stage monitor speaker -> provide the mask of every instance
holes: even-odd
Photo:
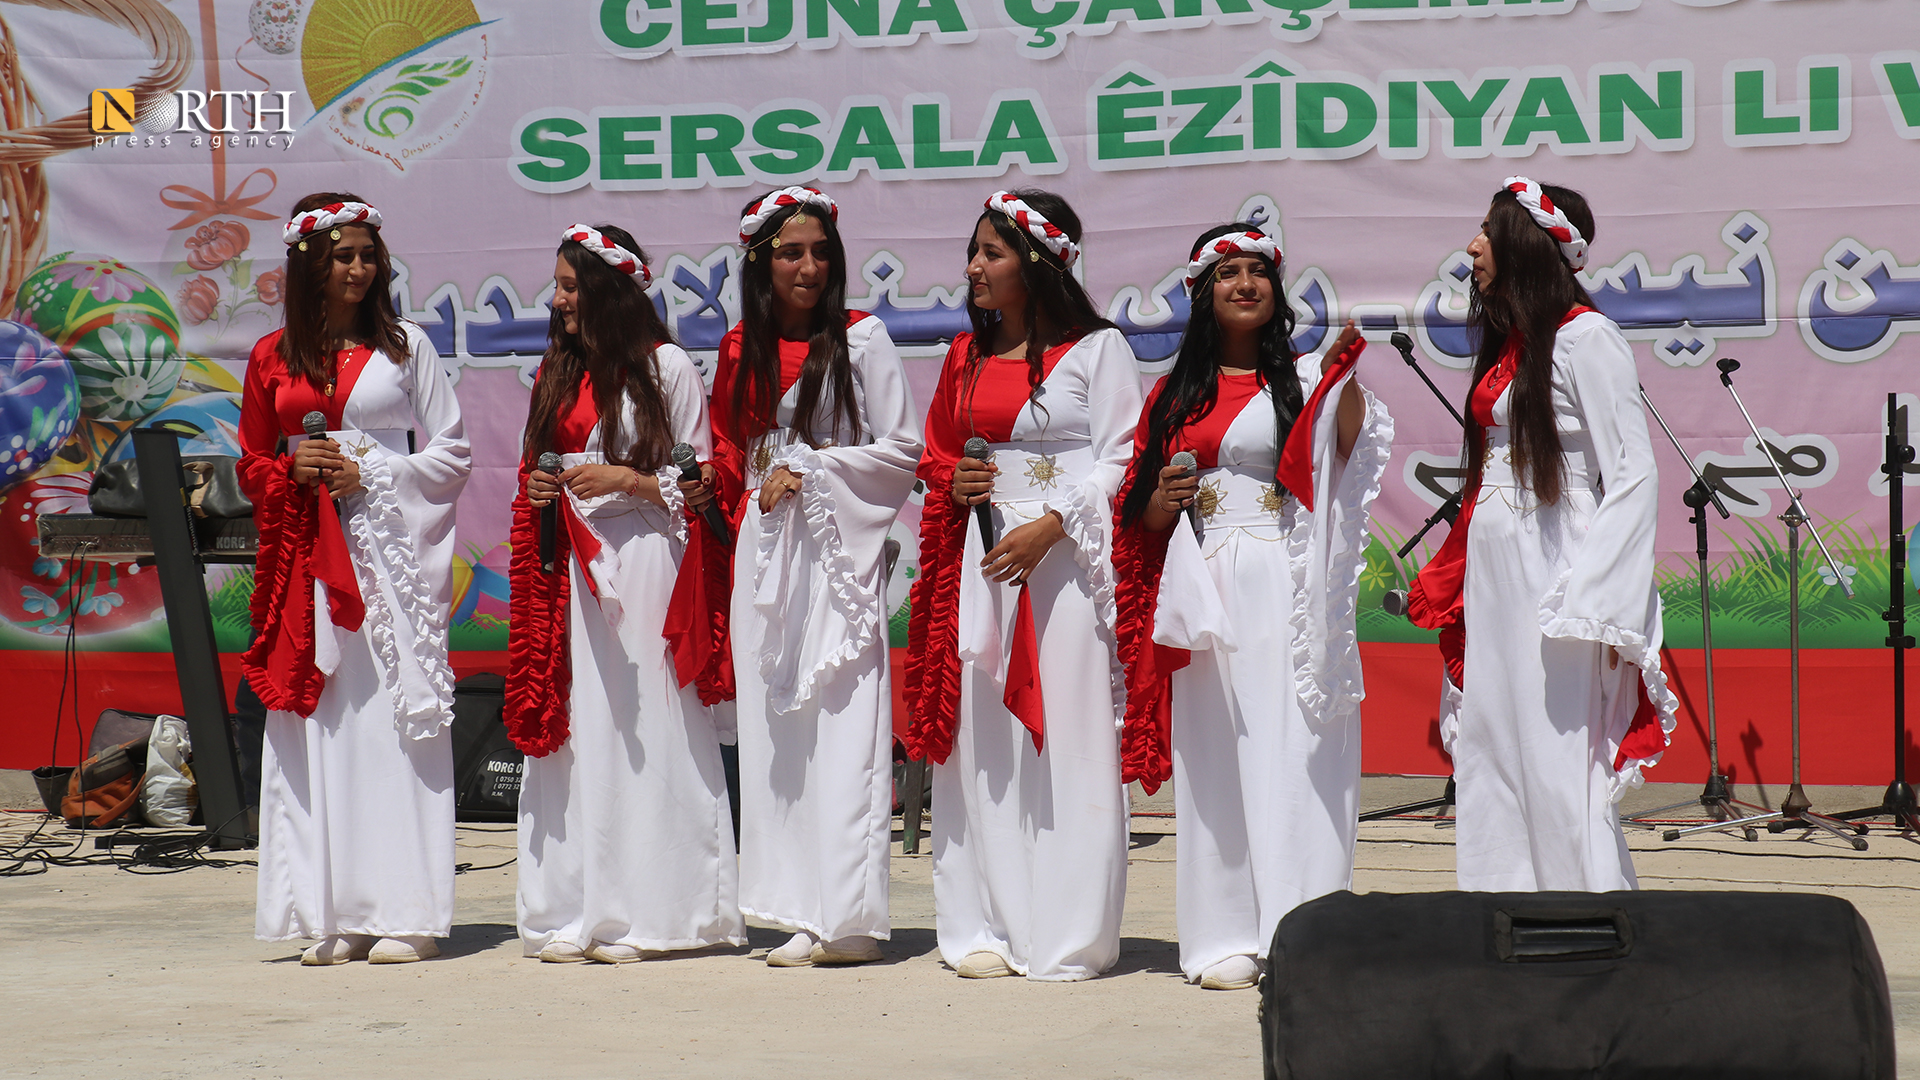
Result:
[[[1522,893],[1332,894],[1301,905],[1280,921],[1259,1003],[1268,1080],[1344,1078],[1642,1077],[1841,1078],[1893,1080],[1895,1055],[1888,982],[1868,926],[1851,904],[1834,896],[1788,892]]]
[[[456,820],[464,822],[516,822],[517,808],[524,767],[524,755],[512,742],[504,725],[504,677],[493,673],[474,673],[455,685],[452,732],[456,793]]]

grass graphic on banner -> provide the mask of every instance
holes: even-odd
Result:
[[[1803,529],[1800,576],[1800,645],[1811,648],[1871,648],[1883,646],[1887,631],[1880,614],[1887,601],[1891,567],[1885,542],[1872,530],[1863,533],[1844,520],[1820,523],[1821,535],[1844,573],[1850,568],[1855,597],[1849,600],[1831,577],[1817,545]],[[1722,532],[1723,553],[1709,568],[1715,648],[1785,648],[1788,642],[1789,571],[1785,540],[1754,521],[1744,521],[1750,536],[1743,538]],[[1699,648],[1702,642],[1697,568],[1693,560],[1676,554],[1656,571],[1664,607],[1666,643],[1670,647]]]

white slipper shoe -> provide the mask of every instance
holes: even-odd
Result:
[[[814,965],[813,953],[818,947],[818,940],[808,932],[802,931],[796,933],[784,944],[768,952],[766,962],[770,967],[805,967]]]
[[[1202,975],[1200,985],[1203,989],[1220,990],[1238,990],[1251,988],[1257,985],[1261,974],[1258,962],[1252,956],[1236,955],[1227,958],[1209,967]]]
[[[324,938],[301,953],[302,966],[330,966],[367,958],[375,940],[371,935],[333,935]]]
[[[996,953],[982,950],[968,954],[954,969],[957,975],[964,978],[981,979],[1011,976],[1016,974],[1003,957]]]
[[[546,963],[575,963],[584,962],[587,958],[586,951],[576,944],[562,940],[554,940],[542,948],[538,955],[540,961]]]
[[[840,965],[866,963],[883,959],[877,939],[863,935],[853,935],[813,946],[810,952],[811,962],[816,965]]]
[[[584,959],[601,963],[620,964],[638,962],[661,954],[622,944],[610,944],[595,942],[584,951]]]
[[[395,964],[416,962],[437,957],[440,951],[434,938],[426,936],[384,937],[374,944],[367,957],[370,964]]]

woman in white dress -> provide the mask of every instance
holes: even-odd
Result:
[[[251,615],[257,639],[242,661],[246,676],[269,710],[263,749],[256,935],[264,940],[318,939],[301,957],[305,965],[411,962],[436,956],[453,916],[454,800],[450,736],[453,678],[446,654],[456,500],[469,475],[469,449],[451,379],[421,328],[398,318],[390,296],[391,268],[377,210],[350,193],[321,193],[301,199],[283,232],[288,248],[285,328],[257,342],[248,362],[242,406],[240,479],[255,508],[260,540]],[[307,416],[320,413],[326,436],[306,439]]]
[[[1409,616],[1419,625],[1440,629],[1448,677],[1441,721],[1458,784],[1457,878],[1461,889],[1610,891],[1638,886],[1614,803],[1662,755],[1677,704],[1660,667],[1661,608],[1654,580],[1657,478],[1631,349],[1614,323],[1596,311],[1574,273],[1585,266],[1595,223],[1579,193],[1514,176],[1497,192],[1473,243],[1471,324],[1480,336],[1464,448],[1470,494],[1451,534],[1409,590]]]
[[[715,723],[692,681],[675,672],[676,627],[705,624],[705,617],[673,620],[670,609],[688,604],[680,579],[702,574],[699,508],[712,498],[700,479],[682,481],[669,453],[679,443],[705,458],[710,446],[704,387],[690,357],[674,343],[646,293],[645,253],[627,231],[612,226],[570,226],[557,253],[549,344],[534,387],[523,450],[521,494],[514,506],[510,648],[506,724],[527,758],[519,802],[517,920],[524,953],[547,962],[631,962],[673,951],[744,943],[730,815]],[[558,499],[551,573],[544,568],[538,522]],[[546,452],[561,456],[558,474],[537,467]]]
[[[1121,332],[1101,316],[1069,271],[1080,252],[1081,223],[1064,199],[1046,191],[996,192],[967,244],[971,333],[959,334],[949,350],[926,424],[928,449],[919,471],[928,493],[922,517],[920,575],[912,591],[909,674],[912,712],[908,751],[935,762],[932,831],[938,944],[943,958],[962,977],[1020,976],[1053,982],[1092,978],[1117,961],[1126,876],[1128,813],[1117,727],[1125,705],[1125,679],[1114,650],[1115,596],[1110,553],[1112,502],[1126,470],[1142,399],[1138,365]],[[983,541],[975,513],[988,506],[994,543]],[[972,437],[989,444],[981,457],[967,452]]]
[[[793,186],[757,198],[742,211],[742,320],[722,339],[713,391],[713,434],[721,491],[737,529],[730,622],[741,784],[740,901],[745,914],[793,934],[766,957],[772,967],[857,963],[880,959],[879,941],[889,937],[888,890],[891,807],[891,695],[885,626],[884,545],[888,529],[911,490],[921,441],[900,358],[881,320],[846,308],[846,257],[833,200],[813,189]]]
[[[1279,918],[1299,903],[1351,885],[1361,758],[1359,703],[1364,694],[1355,621],[1359,576],[1365,566],[1368,511],[1390,456],[1393,421],[1352,373],[1364,343],[1350,322],[1324,355],[1296,356],[1277,244],[1249,223],[1208,229],[1192,246],[1188,276],[1192,312],[1173,369],[1151,392],[1136,433],[1134,466],[1122,496],[1116,563],[1130,695],[1125,743],[1127,774],[1151,790],[1172,774],[1177,824],[1177,917],[1182,971],[1189,980],[1222,991],[1253,987]],[[1197,471],[1168,463],[1181,450],[1196,457]]]

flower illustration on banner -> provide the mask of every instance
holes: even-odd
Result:
[[[219,306],[220,294],[218,283],[208,276],[200,275],[189,280],[182,288],[178,296],[181,311],[188,325],[198,325],[211,319]]]
[[[1838,576],[1829,566],[1823,564],[1818,567],[1817,571],[1823,583],[1829,587],[1837,587],[1843,579],[1851,585],[1857,573],[1857,567],[1849,564],[1840,564]]]
[[[275,268],[260,275],[254,282],[255,293],[259,301],[269,306],[278,306],[284,301],[285,279],[285,268]]]
[[[50,277],[53,282],[71,284],[78,290],[91,291],[96,301],[103,303],[130,300],[145,283],[136,273],[119,261],[110,259],[62,262],[52,267]]]
[[[245,251],[250,241],[249,231],[243,224],[233,221],[214,221],[199,227],[193,236],[186,240],[188,266],[197,271],[208,271],[216,269]]]
[[[38,514],[83,514],[91,511],[88,497],[93,477],[93,472],[76,472],[47,477],[36,478],[31,487],[29,495]]]
[[[125,598],[117,592],[102,592],[94,595],[82,601],[78,607],[80,614],[102,616],[108,615],[114,608],[125,604]]]

